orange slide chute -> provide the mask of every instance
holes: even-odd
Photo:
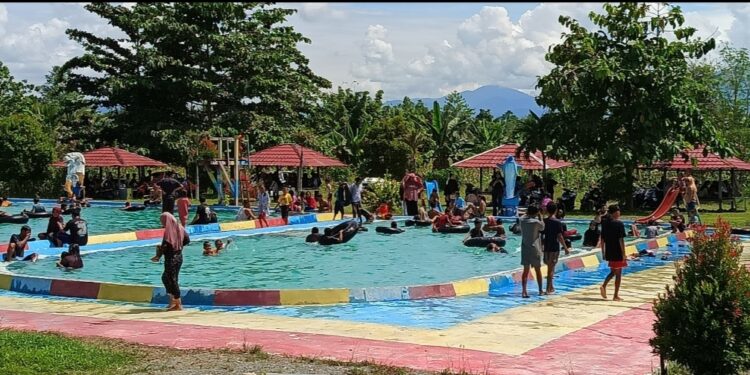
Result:
[[[638,223],[646,223],[652,220],[656,220],[667,214],[677,198],[679,194],[679,188],[673,187],[667,191],[664,198],[656,210],[646,217],[636,219],[635,222]]]

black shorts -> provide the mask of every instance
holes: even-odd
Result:
[[[175,200],[173,197],[169,196],[165,196],[163,199],[162,204],[162,212],[166,212],[173,213],[174,210]]]
[[[282,218],[287,218],[289,215],[289,206],[285,205],[281,205],[280,208]]]

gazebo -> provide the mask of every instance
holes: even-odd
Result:
[[[311,149],[295,144],[281,144],[254,153],[249,156],[250,166],[269,167],[296,167],[299,169],[297,185],[297,192],[301,191],[302,187],[302,168],[309,167],[347,167],[347,165],[337,159],[330,157]]]
[[[640,169],[646,169],[663,170],[665,174],[668,170],[677,171],[704,171],[711,172],[716,171],[719,175],[718,179],[721,183],[721,176],[723,171],[729,171],[731,175],[731,180],[734,181],[736,171],[750,171],[750,163],[744,161],[735,157],[731,157],[723,158],[715,152],[710,152],[706,150],[705,146],[698,146],[693,149],[684,151],[677,155],[670,161],[657,162],[649,166],[640,166]],[[719,210],[722,211],[722,190],[720,187],[718,191],[719,205]]]
[[[534,170],[557,169],[572,166],[569,162],[552,159],[548,157],[543,158],[541,152],[529,153],[528,157],[523,151],[517,156],[520,145],[515,143],[507,143],[468,158],[452,164],[453,167],[464,168],[476,168],[480,169],[480,190],[482,185],[483,169],[486,168],[494,169],[499,164],[503,163],[507,157],[512,155],[516,158],[516,162],[525,170]]]
[[[165,163],[140,155],[115,147],[104,147],[94,150],[82,153],[85,158],[87,168],[92,167],[155,167],[168,167]],[[59,167],[67,167],[65,161],[59,161],[52,164],[52,166]]]

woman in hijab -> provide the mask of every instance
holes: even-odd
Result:
[[[170,212],[163,212],[160,218],[164,231],[163,241],[160,247],[161,251],[164,256],[164,271],[162,275],[162,280],[170,300],[167,311],[176,311],[182,309],[178,279],[181,266],[183,261],[182,252],[183,247],[190,242],[189,236],[185,229]]]

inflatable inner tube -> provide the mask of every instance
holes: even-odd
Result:
[[[444,227],[438,229],[437,231],[440,233],[467,233],[471,230],[470,229],[469,225],[464,225],[460,226],[456,226]]]
[[[432,221],[428,220],[412,220],[410,219],[405,221],[405,226],[412,226],[423,227],[430,226],[432,225]]]
[[[40,213],[29,212],[25,210],[21,213],[31,219],[36,218],[48,218],[52,216],[52,212],[38,212]]]
[[[493,243],[501,247],[505,246],[506,240],[500,237],[477,237],[473,238],[469,238],[464,241],[464,245],[470,247],[485,247],[490,244]]]
[[[15,215],[11,216],[0,216],[0,223],[22,224],[26,224],[29,220],[29,216],[19,215]]]
[[[750,235],[750,229],[744,228],[735,228],[731,230],[731,234],[744,235]]]
[[[404,232],[404,230],[400,228],[393,228],[389,227],[379,226],[380,227],[376,227],[375,231],[378,233],[387,234],[399,234]]]
[[[141,211],[146,209],[146,206],[144,205],[132,205],[130,206],[122,209],[125,211],[131,212],[134,211]]]
[[[577,241],[582,239],[582,235],[580,234],[574,234],[576,235],[566,236],[565,235],[565,239],[571,241]]]
[[[359,231],[359,223],[355,220],[352,220],[339,224],[331,228],[331,236],[338,236],[339,232],[344,231],[343,237],[343,241],[339,242],[330,238],[327,236],[322,236],[318,242],[322,245],[332,245],[336,244],[345,243],[352,239]]]

